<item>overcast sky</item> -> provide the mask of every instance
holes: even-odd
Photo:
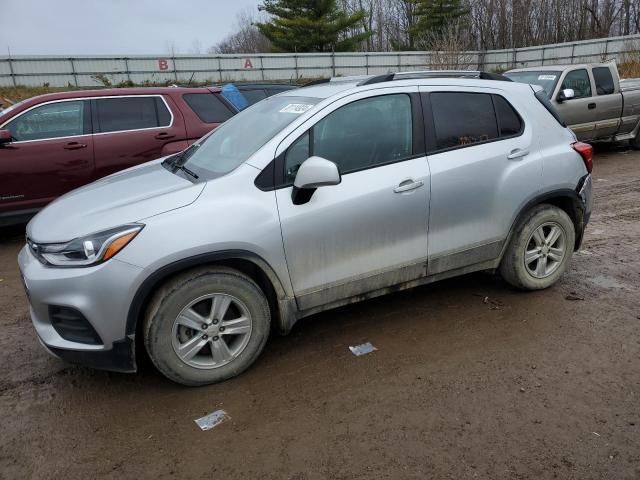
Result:
[[[31,55],[46,54],[63,55],[120,54],[147,54],[170,53],[172,43],[176,53],[195,53],[199,49],[202,53],[233,30],[237,13],[248,9],[257,11],[258,0],[0,0],[0,56],[5,56],[9,47],[12,55]]]

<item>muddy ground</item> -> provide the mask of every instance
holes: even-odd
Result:
[[[597,152],[595,172],[596,207],[584,244],[561,283],[544,292],[518,293],[488,274],[475,274],[320,314],[298,324],[290,336],[273,338],[256,364],[240,377],[216,386],[193,389],[173,385],[147,366],[137,375],[105,373],[72,366],[48,356],[39,345],[30,324],[15,259],[23,240],[21,229],[4,230],[0,248],[0,478],[143,478],[378,479],[395,478],[640,479],[640,152],[609,149]],[[222,407],[233,419],[208,432],[200,431],[193,420]],[[369,355],[355,358],[346,347],[370,340],[379,350]]]

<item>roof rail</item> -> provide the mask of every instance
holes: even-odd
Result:
[[[370,77],[357,84],[360,86],[398,80],[429,78],[476,78],[485,80],[508,81],[513,81],[505,76],[498,74],[480,71],[464,70],[428,70],[426,71],[413,71],[399,72],[373,76]]]

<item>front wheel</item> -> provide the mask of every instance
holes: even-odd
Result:
[[[218,267],[208,267],[187,272],[172,279],[157,292],[150,304],[144,323],[144,335],[145,345],[151,359],[158,370],[171,380],[184,385],[195,386],[219,382],[237,375],[250,366],[260,354],[267,340],[270,329],[270,313],[267,300],[258,285],[245,275],[233,269]]]
[[[507,282],[516,287],[527,290],[536,290],[548,288],[557,282],[566,269],[572,255],[575,243],[575,229],[572,221],[565,211],[555,206],[547,204],[541,204],[529,211],[514,233],[500,265],[500,273]]]

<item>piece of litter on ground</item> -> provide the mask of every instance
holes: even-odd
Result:
[[[599,437],[602,436],[596,432],[590,432],[593,434]]]
[[[589,256],[593,255],[593,253],[587,250],[580,250],[576,253],[579,255],[585,256]]]
[[[571,293],[565,297],[566,300],[573,301],[582,301],[585,299],[582,297],[580,297],[575,294],[576,293]]]
[[[198,419],[194,420],[197,425],[204,431],[209,430],[232,418],[223,410],[218,410]]]
[[[349,346],[349,349],[354,355],[359,356],[367,354],[377,350],[377,348],[373,346],[370,342],[367,342],[362,344],[354,346]]]

